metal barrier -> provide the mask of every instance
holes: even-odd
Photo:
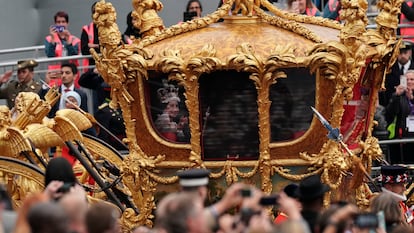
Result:
[[[33,52],[37,53],[45,50],[45,46],[44,45],[40,45],[38,46],[24,47],[18,48],[4,49],[0,50],[0,55],[8,54],[12,53],[25,52]]]
[[[414,143],[414,138],[404,138],[402,139],[382,140],[380,140],[377,142],[381,145],[383,145],[387,146],[393,144],[399,144]],[[385,156],[385,158],[388,162],[391,161],[391,157],[389,149],[387,147],[387,151],[383,152],[383,153]],[[400,157],[400,161],[404,162],[404,158],[405,156],[401,150]],[[414,154],[414,151],[413,152]]]
[[[43,45],[37,45],[39,46],[35,46],[16,48],[4,49],[0,50],[0,60],[1,62],[19,60],[23,58],[35,58],[35,59],[46,56],[45,51],[45,46]]]

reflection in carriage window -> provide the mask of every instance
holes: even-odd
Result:
[[[271,86],[269,98],[272,102],[270,110],[271,140],[273,142],[292,140],[297,138],[303,135],[309,127],[313,116],[310,106],[314,106],[315,102],[315,88],[316,84],[315,77],[309,73],[308,69],[302,68],[284,69],[287,76],[287,79],[278,79],[276,83]]]
[[[183,88],[178,86],[176,82],[169,82],[166,77],[152,78],[148,81],[149,85],[150,99],[151,106],[150,107],[153,124],[157,132],[165,139],[172,142],[190,142],[190,132],[188,122],[188,111],[185,106],[185,101],[183,93]]]
[[[201,118],[203,157],[206,160],[235,159],[254,159],[258,158],[259,141],[258,132],[257,92],[253,83],[248,77],[249,73],[241,73],[234,71],[221,71],[207,74],[200,77],[200,96]]]

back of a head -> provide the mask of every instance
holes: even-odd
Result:
[[[202,206],[200,197],[190,193],[180,192],[178,193],[172,193],[168,195],[162,199],[157,207],[156,213],[155,228],[163,230],[169,233],[185,233],[189,230],[187,225],[187,221],[189,217],[194,215],[196,211],[196,208],[198,201]]]
[[[399,202],[391,193],[383,192],[382,192],[373,199],[371,203],[370,208],[372,212],[377,213],[382,210],[384,213],[385,220],[387,224],[399,223],[403,220],[402,218],[401,209],[399,203]]]
[[[299,187],[297,190],[297,193],[300,201],[304,206],[308,204],[313,204],[319,201],[322,206],[322,201],[325,194],[327,192],[330,190],[330,187],[322,182],[320,176],[316,174],[305,178],[300,182]]]
[[[58,204],[54,202],[41,202],[43,203],[38,203],[31,207],[28,212],[27,219],[32,233],[68,233],[69,231],[68,222],[67,217],[62,207]]]
[[[86,214],[88,209],[88,204],[86,199],[85,196],[79,195],[79,193],[73,192],[69,192],[64,195],[59,199],[59,203],[65,211],[71,224],[83,224],[85,219]]]
[[[88,210],[86,216],[86,224],[88,233],[94,233],[111,232],[110,230],[114,229],[118,225],[118,221],[120,213],[114,206],[108,203],[103,202],[99,202],[92,205]]]
[[[27,196],[26,197],[23,202],[21,206],[19,207],[15,226],[14,233],[25,233],[30,232],[30,228],[27,217],[29,210],[35,205],[44,202],[48,202],[49,200],[48,195],[42,192],[43,193],[34,193]]]
[[[61,157],[57,157],[50,160],[46,168],[45,177],[45,187],[52,181],[61,181],[65,183],[77,183],[77,180],[72,168],[70,164],[65,158]]]

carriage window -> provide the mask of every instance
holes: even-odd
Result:
[[[315,90],[316,84],[315,77],[309,73],[308,69],[302,68],[284,69],[287,76],[287,79],[278,79],[276,83],[271,86],[269,98],[272,102],[270,110],[271,140],[273,142],[292,140],[302,136],[310,126],[312,120],[313,114],[310,106],[315,106]]]
[[[190,132],[188,122],[188,111],[185,104],[184,88],[180,86],[174,81],[168,81],[167,75],[161,74],[152,74],[150,79],[148,80],[147,85],[149,92],[147,96],[149,96],[151,118],[155,129],[161,137],[170,142],[187,143],[190,141]]]
[[[257,159],[259,146],[257,102],[257,92],[253,83],[249,78],[249,74],[232,71],[219,71],[209,74],[205,74],[200,77],[200,91],[201,127],[201,136],[204,160],[239,159]]]

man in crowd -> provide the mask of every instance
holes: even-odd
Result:
[[[34,68],[39,64],[34,60],[21,60],[23,61],[18,61],[17,66],[17,80],[10,80],[12,75],[12,71],[7,72],[0,77],[0,98],[7,99],[7,103],[10,110],[14,105],[15,100],[17,95],[21,92],[31,92],[38,93],[41,88],[41,84],[38,82],[33,80],[34,76]]]
[[[80,89],[75,87],[74,83],[76,75],[77,75],[78,71],[76,65],[72,63],[63,63],[61,66],[61,76],[62,84],[59,88],[59,93],[64,94],[70,91],[74,91],[78,93],[81,98],[81,101],[80,108],[86,112],[88,111],[87,101],[87,97],[85,93]],[[48,116],[52,118],[54,117],[57,111],[61,109],[65,109],[66,101],[61,97],[58,101],[52,108]],[[43,90],[43,88],[39,96],[44,97],[48,90]]]
[[[228,210],[240,204],[243,198],[240,193],[242,189],[246,187],[246,185],[241,183],[236,183],[227,188],[225,193],[221,200],[210,206],[204,209],[204,217],[206,220],[205,224],[211,229],[215,229],[218,227],[218,223],[219,217]],[[206,169],[198,168],[190,169],[178,172],[179,181],[181,189],[181,193],[187,193],[197,197],[203,203],[207,200],[208,194],[208,187],[210,171]]]
[[[405,217],[407,223],[411,223],[414,219],[413,214],[409,208],[405,203],[407,199],[404,193],[406,190],[406,184],[408,180],[407,168],[402,166],[396,165],[391,165],[387,166],[381,166],[381,174],[379,178],[379,182],[381,182],[382,186],[382,191],[391,194],[399,200],[401,210]]]
[[[80,47],[80,41],[77,37],[72,35],[68,29],[69,21],[69,17],[67,13],[63,11],[58,11],[54,16],[54,25],[50,26],[49,31],[50,35],[46,36],[45,41],[45,52],[48,57],[58,57],[67,56],[78,55],[80,50],[79,45]]]
[[[393,94],[396,90],[396,88],[400,83],[400,76],[405,74],[408,70],[414,69],[414,64],[412,61],[412,52],[413,44],[408,41],[404,41],[400,49],[400,53],[398,56],[397,60],[392,67],[390,73],[386,75],[385,86],[386,90],[379,93],[379,104],[383,106],[387,106]]]
[[[199,196],[194,195],[191,193],[180,192],[170,194],[163,198],[157,206],[155,222],[155,229],[161,232],[172,233],[205,233],[210,232],[204,215],[204,210],[202,200]]]
[[[200,197],[203,202],[207,199],[208,189],[209,177],[210,171],[206,169],[199,169],[195,168],[197,169],[190,169],[178,172],[179,182],[181,189],[183,192],[194,193],[198,196]]]

